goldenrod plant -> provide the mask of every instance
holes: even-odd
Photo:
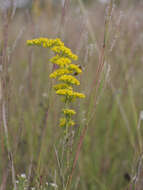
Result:
[[[28,40],[27,43],[29,46],[33,45],[45,48],[49,48],[56,54],[50,59],[50,63],[55,64],[57,65],[57,69],[52,72],[49,77],[55,79],[57,79],[58,83],[52,87],[55,89],[57,95],[63,96],[62,97],[62,99],[64,103],[64,107],[62,111],[63,116],[60,120],[60,122],[59,126],[64,128],[67,132],[69,126],[74,126],[75,122],[73,121],[72,116],[76,114],[75,110],[71,109],[70,104],[78,98],[85,98],[85,95],[74,90],[74,86],[78,86],[80,85],[80,81],[74,76],[76,72],[76,76],[81,73],[83,71],[79,68],[78,64],[73,63],[72,61],[77,61],[78,57],[68,48],[64,45],[64,44],[59,38],[55,39],[41,38],[37,38],[39,39]]]
[[[141,21],[143,9],[141,1],[133,0],[120,1],[120,6],[117,0],[111,0],[105,3],[99,1],[91,0],[93,4],[87,3],[83,0],[76,1],[64,0],[64,4],[62,8],[58,0],[33,0],[33,8],[25,12],[25,8],[17,9],[13,17],[12,10],[8,8],[5,14],[1,8],[0,13],[1,17],[0,28],[1,43],[0,48],[0,164],[0,189],[7,190],[84,190],[109,190],[142,189],[143,147],[143,102],[142,98],[143,94],[142,76],[143,64],[141,64],[143,57],[142,29],[143,25]],[[72,52],[78,55],[79,59],[73,59],[66,55],[61,57],[62,52],[57,54],[51,49],[56,47],[56,51],[59,51],[60,46],[55,38],[57,34],[63,39],[66,46],[71,48]],[[51,47],[43,48],[47,44],[44,40],[37,45],[27,46],[26,40],[41,37],[45,37],[54,38],[55,42]],[[65,93],[70,92],[72,86],[72,92],[85,93],[87,98],[72,98],[65,103]],[[63,75],[68,75],[68,81],[70,76],[80,81],[73,80],[76,85],[63,81]],[[70,73],[75,64],[79,71]],[[71,123],[67,125],[66,118],[71,118]],[[0,0],[3,4],[12,0]],[[80,70],[79,62],[82,64],[82,74]],[[28,0],[15,0],[18,1],[30,1]],[[58,3],[53,5],[53,1]]]

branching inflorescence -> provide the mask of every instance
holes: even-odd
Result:
[[[78,86],[80,85],[80,81],[76,78],[74,74],[78,75],[78,74],[82,73],[82,71],[77,64],[72,63],[72,61],[76,61],[78,59],[77,55],[73,54],[71,50],[64,45],[64,44],[59,38],[55,39],[41,38],[37,38],[39,39],[28,40],[27,43],[29,45],[34,45],[45,48],[49,48],[56,54],[50,59],[50,63],[56,64],[59,67],[50,74],[50,78],[53,78],[58,80],[58,84],[54,85],[53,87],[55,90],[57,95],[63,96],[62,97],[65,104],[63,109],[62,112],[64,116],[60,119],[60,126],[66,128],[75,124],[73,120],[72,119],[72,115],[76,114],[76,112],[72,109],[70,109],[70,103],[78,98],[85,98],[85,94],[74,91],[74,86]]]

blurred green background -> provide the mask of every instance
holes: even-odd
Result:
[[[130,178],[136,176],[138,172],[137,165],[142,153],[142,138],[143,132],[142,128],[143,92],[142,78],[143,64],[143,42],[143,24],[142,20],[143,14],[143,5],[141,0],[115,1],[113,6],[107,35],[108,41],[105,51],[105,62],[103,70],[101,74],[101,82],[98,92],[96,92],[95,83],[97,69],[99,62],[99,57],[102,46],[105,25],[104,24],[108,8],[108,4],[93,0],[76,1],[72,1],[69,7],[66,11],[64,19],[64,25],[62,25],[62,7],[60,3],[54,3],[49,0],[41,1],[35,0],[32,8],[29,13],[26,9],[16,11],[12,20],[10,17],[11,13],[9,9],[8,21],[1,17],[0,36],[1,42],[0,47],[2,52],[5,42],[5,31],[7,31],[7,41],[6,54],[8,65],[8,103],[7,110],[8,130],[11,149],[13,156],[16,174],[26,173],[33,179],[38,176],[42,176],[42,183],[46,181],[51,182],[56,178],[56,182],[61,190],[57,161],[55,154],[55,148],[59,153],[64,134],[62,129],[58,127],[58,122],[62,105],[59,99],[51,89],[51,80],[48,76],[52,69],[48,61],[51,56],[50,52],[41,48],[29,48],[26,44],[26,40],[36,37],[42,37],[54,38],[59,36],[59,31],[62,31],[60,36],[67,46],[71,48],[79,57],[79,63],[83,68],[83,73],[80,79],[81,83],[80,91],[86,94],[86,99],[76,102],[73,106],[78,111],[75,119],[77,123],[73,131],[76,138],[73,147],[72,157],[74,158],[77,145],[79,141],[80,132],[85,126],[86,121],[91,117],[81,150],[79,158],[72,182],[71,190],[126,190],[130,185]],[[0,134],[0,184],[1,190],[8,189],[12,189],[11,175],[4,130],[1,117]],[[135,190],[141,190],[140,183],[140,173],[138,183]],[[95,109],[95,96],[97,96],[97,104]]]

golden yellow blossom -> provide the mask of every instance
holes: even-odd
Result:
[[[78,65],[74,64],[70,64],[68,67],[69,70],[73,72],[76,72],[78,74],[82,73],[82,71],[79,67]]]
[[[66,115],[71,115],[69,116],[74,115],[77,113],[72,109],[63,109],[63,113]]]
[[[63,56],[68,57],[74,60],[77,60],[79,58],[74,54],[73,54],[71,50],[68,48],[64,46],[55,46],[51,48],[52,51]]]
[[[60,89],[56,91],[56,94],[61,95],[72,97],[73,97],[74,93],[73,90],[69,89]]]
[[[65,74],[68,74],[72,72],[67,69],[63,69],[65,68],[61,69],[62,68],[59,69],[58,69],[52,73],[50,74],[50,78],[56,78]]]
[[[61,118],[60,121],[60,127],[65,127],[67,122],[66,118]]]
[[[68,125],[69,126],[74,126],[75,124],[76,123],[72,120],[69,120]]]
[[[64,43],[62,42],[61,41],[59,38],[55,39],[41,38],[37,39],[29,40],[27,40],[27,44],[30,45],[35,45],[40,46],[46,48],[50,48],[54,46],[64,46]]]
[[[50,63],[51,62],[60,66],[60,67],[64,67],[70,64],[71,64],[71,60],[70,59],[65,57],[61,57],[58,55],[56,55],[56,56],[50,59]]]
[[[67,48],[62,41],[58,38],[54,39],[44,38],[37,38],[39,39],[28,40],[27,43],[29,46],[34,45],[39,47],[48,48],[52,50],[55,54],[50,60],[50,64],[51,63],[58,65],[58,68],[55,70],[50,74],[50,78],[58,78],[58,81],[61,81],[62,83],[57,84],[52,87],[56,90],[56,94],[63,96],[64,103],[66,108],[63,109],[63,113],[64,115],[65,116],[60,119],[60,126],[63,127],[67,128],[67,127],[75,125],[74,121],[71,118],[72,114],[73,115],[77,113],[72,109],[67,108],[73,100],[76,100],[76,98],[85,98],[85,95],[82,93],[76,92],[73,90],[73,86],[76,85],[80,85],[80,81],[74,76],[72,75],[76,74],[74,73],[79,74],[83,71],[79,68],[79,66],[73,63],[72,64],[72,60],[78,60],[78,56],[73,53],[72,53],[71,49]]]
[[[61,118],[60,121],[60,125],[59,123],[60,127],[66,127],[67,124],[68,126],[68,127],[76,125],[75,124],[75,123],[72,119],[68,119],[64,117],[65,118]]]
[[[79,98],[85,98],[85,95],[83,93],[75,92],[74,93],[74,97]]]
[[[78,81],[74,76],[70,75],[63,75],[57,80],[62,81],[63,81],[63,82],[75,85],[80,85],[79,79]]]
[[[62,95],[72,98],[85,98],[85,95],[82,93],[74,92],[73,90],[69,89],[60,89],[56,91],[56,94],[61,95]]]
[[[55,85],[52,87],[56,90],[63,89],[68,89],[72,90],[73,88],[67,84],[66,83],[63,83]]]

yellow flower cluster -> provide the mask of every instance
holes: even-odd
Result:
[[[67,99],[72,100],[76,98],[85,98],[85,95],[82,93],[75,92],[71,89],[60,89],[56,91],[56,94],[61,95],[63,95],[67,97]]]
[[[70,49],[64,46],[55,46],[51,48],[52,51],[58,54],[60,54],[64,56],[66,55],[67,57],[72,59],[73,60],[77,60],[78,57],[74,54],[72,52]]]
[[[60,121],[60,127],[68,127],[66,126],[70,127],[68,126],[74,126],[75,124],[75,122],[71,119],[67,120],[67,118],[65,117],[63,118],[61,118]]]
[[[75,115],[77,113],[72,109],[63,109],[63,113],[66,115]]]
[[[79,79],[78,81],[74,76],[70,75],[63,75],[57,80],[62,81],[70,85],[80,85]]]
[[[56,78],[65,74],[68,74],[72,72],[65,68],[61,69],[63,68],[59,69],[57,69],[57,70],[50,74],[50,78]]]
[[[61,83],[61,84],[54,85],[53,87],[56,91],[60,89],[71,89],[72,90],[74,88],[70,87],[69,86],[69,85],[65,83]]]
[[[77,66],[79,65],[71,64],[68,66],[68,70],[69,70],[78,74],[80,74],[82,72],[80,68]]]
[[[82,73],[82,71],[77,64],[72,63],[72,60],[76,61],[78,58],[69,48],[65,47],[64,43],[58,38],[57,39],[39,38],[38,39],[28,40],[27,43],[29,46],[34,45],[45,48],[50,48],[55,54],[55,56],[50,59],[50,63],[52,63],[58,65],[58,69],[54,70],[50,75],[50,78],[58,79],[59,82],[63,82],[53,86],[53,87],[56,91],[56,94],[64,97],[64,100],[66,107],[63,111],[64,116],[60,121],[60,125],[61,127],[74,126],[74,121],[70,117],[76,113],[75,111],[68,108],[69,104],[74,100],[77,98],[85,98],[85,96],[83,93],[75,92],[73,89],[74,85],[80,85],[80,80],[76,79],[74,74],[78,75],[78,74]]]
[[[56,64],[62,68],[63,66],[63,68],[70,64],[71,64],[71,60],[70,59],[65,57],[61,57],[58,55],[57,55],[52,58],[50,60],[51,63]]]
[[[61,41],[59,38],[55,39],[41,38],[37,38],[39,39],[27,40],[27,45],[34,45],[46,48],[52,48],[54,46],[64,46],[64,43],[62,42]]]

